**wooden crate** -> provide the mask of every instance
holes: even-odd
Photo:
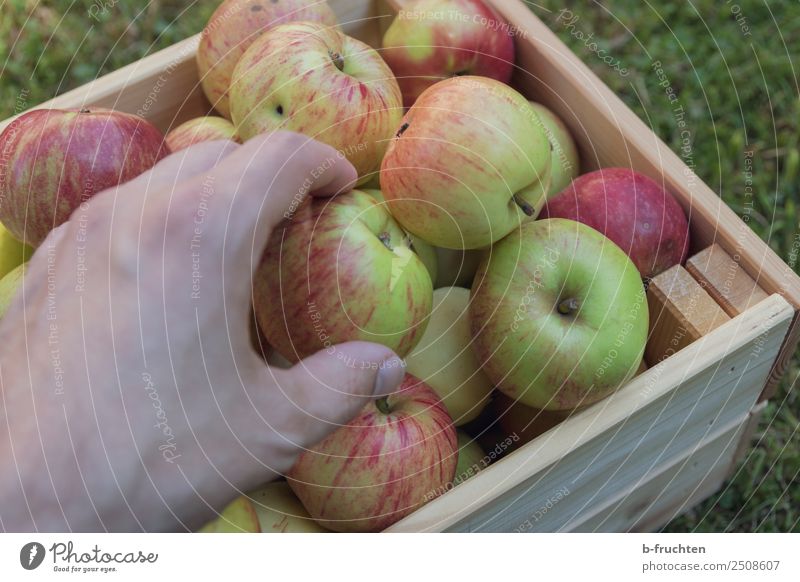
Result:
[[[613,396],[573,416],[390,528],[394,531],[616,531],[653,529],[717,490],[744,450],[764,402],[771,395],[800,337],[800,279],[704,183],[573,54],[521,0],[493,0],[496,9],[518,29],[516,87],[528,97],[545,104],[564,118],[579,143],[586,171],[609,166],[630,167],[660,181],[675,194],[690,218],[694,254],[715,246],[729,255],[763,294],[721,326],[641,374]],[[200,36],[187,40],[50,101],[40,107],[102,106],[142,115],[164,130],[190,118],[210,112],[210,106],[200,90],[194,58]],[[376,47],[402,0],[330,0],[346,32]]]

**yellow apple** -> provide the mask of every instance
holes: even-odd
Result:
[[[247,497],[239,497],[229,504],[218,517],[199,530],[200,533],[257,533],[261,531],[255,505]]]
[[[22,282],[23,277],[27,267],[27,263],[17,267],[3,277],[0,281],[0,319],[4,317]]]
[[[456,426],[464,425],[477,417],[489,401],[494,386],[481,369],[481,365],[472,349],[469,316],[470,291],[462,288],[446,287],[435,291],[433,297],[433,310],[425,333],[417,346],[407,358],[407,371],[425,382],[440,396]]]
[[[318,524],[313,520],[285,481],[271,483],[249,496],[253,501],[260,525],[261,532],[266,533],[325,533],[329,531]]]
[[[19,241],[11,235],[9,231],[0,223],[0,280],[17,267],[28,260],[33,253],[33,249],[29,246]]]

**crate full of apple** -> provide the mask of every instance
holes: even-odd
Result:
[[[286,481],[234,502],[207,530],[284,531],[381,531],[488,465],[488,449],[499,445],[504,454],[538,433],[523,428],[539,417],[548,426],[611,395],[635,376],[642,365],[650,327],[645,282],[688,259],[689,227],[683,208],[661,184],[628,168],[607,168],[582,174],[578,149],[567,127],[547,108],[526,98],[511,85],[515,52],[514,29],[481,0],[419,0],[395,17],[378,50],[341,32],[332,8],[317,0],[284,0],[278,3],[224,0],[200,39],[196,60],[202,87],[215,113],[180,124],[165,136],[147,121],[129,114],[102,109],[32,111],[18,118],[0,134],[0,147],[16,170],[0,187],[0,250],[3,254],[0,308],[14,291],[30,250],[92,195],[138,176],[167,155],[206,140],[227,139],[242,141],[281,129],[301,133],[335,147],[359,172],[355,189],[329,198],[306,198],[271,237],[255,276],[254,314],[272,365],[291,365],[315,353],[354,340],[382,343],[404,359],[407,375],[399,392],[366,405],[359,416],[300,457]],[[487,441],[486,435],[499,422],[504,427],[500,441]],[[283,519],[262,510],[265,505],[296,517]]]

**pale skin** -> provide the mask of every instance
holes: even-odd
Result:
[[[192,531],[213,518],[230,500],[287,472],[300,452],[354,417],[369,399],[395,391],[404,373],[402,364],[387,347],[352,342],[318,354],[285,371],[268,367],[253,347],[250,336],[252,274],[272,230],[306,195],[327,196],[348,190],[358,178],[352,166],[329,147],[294,133],[258,137],[241,146],[228,142],[204,143],[173,155],[133,182],[100,194],[76,211],[70,222],[53,231],[31,260],[22,288],[0,325],[0,527],[5,531]],[[337,160],[329,170],[317,171],[329,159]]]

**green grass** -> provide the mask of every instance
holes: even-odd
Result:
[[[741,216],[750,216],[749,225],[785,260],[795,268],[800,231],[797,214],[800,156],[800,102],[796,69],[788,54],[800,55],[800,6],[788,0],[771,2],[772,12],[764,0],[685,0],[608,0],[601,5],[593,2],[542,0],[533,8],[613,90],[677,152],[681,145],[680,131],[650,62],[660,60],[686,111],[696,173]],[[96,21],[89,16],[92,5],[103,6],[103,2],[7,0],[0,7],[0,118],[34,105],[201,30],[217,2],[201,0],[193,4],[174,1],[104,3],[110,8]],[[796,356],[759,429],[757,445],[750,451],[732,479],[714,497],[669,523],[665,531],[800,531],[800,439],[798,429],[800,402],[791,388],[800,371]],[[580,17],[574,28],[594,34],[598,44],[630,71],[626,78],[611,70],[555,19],[563,7]],[[753,193],[751,206],[745,192],[745,151],[753,151]],[[745,36],[730,9],[737,4],[751,31]]]

